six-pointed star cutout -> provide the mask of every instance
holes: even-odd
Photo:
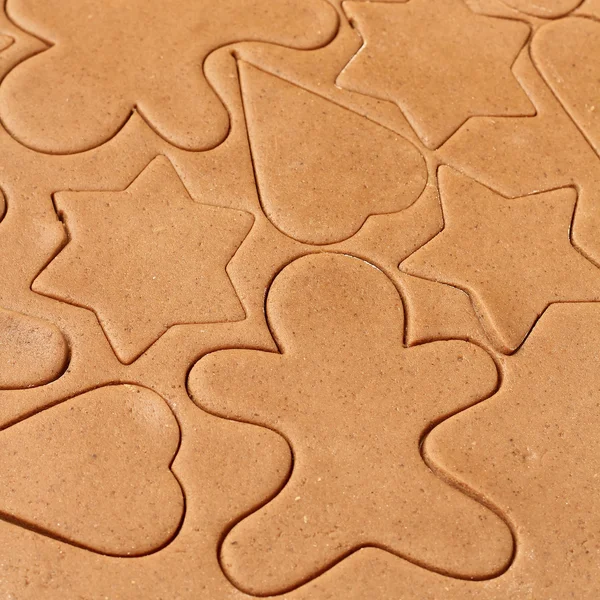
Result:
[[[126,190],[118,192],[61,192],[55,195],[56,206],[66,225],[70,239],[66,246],[35,280],[32,287],[35,291],[94,311],[118,358],[127,364],[135,360],[172,325],[243,320],[245,313],[226,271],[226,266],[252,226],[253,218],[249,213],[194,202],[168,160],[158,156]]]
[[[439,234],[401,263],[400,269],[410,274],[459,287],[468,293],[485,328],[501,351],[509,354],[519,346],[544,310],[553,302],[600,301],[600,270],[575,249],[570,240],[570,229],[576,202],[576,191],[569,187],[518,198],[505,198],[479,183],[443,165],[438,173],[445,227]]]
[[[364,45],[339,75],[337,83],[344,88],[395,102],[402,109],[411,125],[427,147],[436,148],[449,138],[469,117],[477,116],[534,115],[535,109],[511,72],[511,66],[528,37],[529,29],[524,23],[475,14],[460,0],[411,0],[407,3],[345,2],[344,9],[365,40]]]
[[[274,500],[236,525],[226,536],[221,551],[222,566],[232,580],[245,591],[261,595],[279,594],[319,574],[355,549],[367,545],[378,546],[434,570],[458,576],[480,578],[495,575],[510,562],[513,540],[507,526],[491,511],[435,476],[423,461],[419,452],[420,440],[431,424],[492,394],[497,382],[497,371],[491,358],[480,348],[465,341],[441,341],[410,348],[403,346],[404,310],[398,291],[382,272],[361,260],[337,254],[304,256],[287,266],[274,280],[267,299],[267,317],[281,354],[249,350],[222,350],[201,358],[190,374],[189,389],[198,405],[223,417],[265,425],[284,434],[293,448],[294,466],[289,482]]]

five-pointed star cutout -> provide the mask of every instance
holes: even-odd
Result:
[[[411,0],[407,3],[345,2],[344,9],[357,27],[365,41],[363,46],[339,75],[337,83],[347,89],[389,100],[398,104],[418,135],[428,148],[436,148],[449,138],[469,117],[476,116],[534,115],[535,109],[511,72],[511,66],[528,37],[529,29],[524,23],[475,14],[460,0]]]
[[[360,546],[375,545],[435,570],[464,577],[480,578],[495,575],[511,561],[512,539],[508,527],[494,513],[435,476],[418,453],[421,438],[431,424],[492,394],[498,375],[492,359],[476,345],[460,341],[440,341],[409,348],[403,346],[404,317],[399,291],[381,271],[358,259],[336,254],[319,254],[298,259],[282,271],[271,286],[267,300],[267,319],[282,353],[247,350],[224,350],[204,356],[190,373],[189,388],[197,404],[221,416],[268,426],[284,435],[294,450],[294,468],[287,485],[271,502],[237,524],[225,538],[221,551],[222,566],[242,590],[262,596],[284,592],[319,574]]]
[[[37,278],[32,286],[35,291],[94,311],[118,358],[127,364],[135,360],[172,325],[241,320],[246,316],[226,271],[226,266],[250,229],[253,219],[248,213],[194,202],[168,160],[158,156],[126,190],[118,192],[60,192],[55,198],[58,211],[63,217],[71,239],[66,246]]]
[[[600,301],[600,270],[574,248],[570,239],[570,229],[576,202],[576,191],[572,188],[564,188],[514,199],[504,198],[488,188],[448,167],[441,166],[438,175],[445,225],[443,231],[401,263],[400,269],[408,273],[459,287],[470,295],[475,309],[496,345],[505,353],[513,352],[523,341],[539,316],[552,302]]]

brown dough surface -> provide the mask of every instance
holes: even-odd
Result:
[[[600,20],[600,0],[584,0],[581,4],[579,8],[576,12],[576,14],[580,14],[586,16],[590,16]]]
[[[597,0],[221,0],[6,0],[0,14],[0,598],[23,600],[249,600],[266,596],[283,600],[550,600],[600,598],[599,405],[600,291],[600,8]]]

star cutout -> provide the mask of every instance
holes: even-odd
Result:
[[[573,188],[565,188],[518,198],[505,198],[479,183],[447,167],[440,167],[438,175],[445,227],[438,235],[402,262],[400,269],[410,274],[459,287],[469,293],[475,309],[489,335],[502,352],[511,353],[521,344],[541,314],[552,302],[600,301],[600,271],[572,246],[569,236],[577,195]]]
[[[55,195],[56,204],[71,238],[67,245],[35,280],[32,287],[35,291],[94,311],[118,358],[127,364],[135,360],[173,324],[202,323],[241,320],[246,316],[225,269],[227,264],[251,228],[253,217],[243,212],[194,202],[168,160],[158,156],[126,190],[118,192],[62,192]]]
[[[365,40],[364,45],[339,75],[336,82],[344,88],[395,102],[402,109],[411,125],[427,147],[436,148],[449,138],[468,118],[480,115],[495,116],[536,114],[534,108],[512,73],[511,66],[527,39],[530,29],[524,23],[475,14],[460,0],[411,0],[405,4],[394,3],[344,2],[344,9]]]
[[[281,432],[294,450],[294,467],[288,483],[275,499],[236,525],[225,538],[221,552],[222,566],[234,583],[250,594],[267,595],[282,593],[318,575],[360,546],[374,545],[434,570],[467,578],[492,576],[504,568],[511,559],[512,538],[508,527],[493,512],[434,475],[419,454],[420,440],[431,424],[492,394],[498,379],[494,363],[482,349],[465,341],[440,341],[409,348],[403,346],[404,319],[402,302],[394,285],[381,271],[358,259],[338,254],[319,254],[298,259],[282,271],[271,286],[267,301],[267,318],[281,354],[249,350],[224,350],[204,356],[192,370],[188,384],[193,398],[203,408],[222,417],[259,424]]]

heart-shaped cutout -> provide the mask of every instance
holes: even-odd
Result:
[[[0,471],[1,477],[0,516],[55,538],[105,554],[125,556],[143,555],[161,548],[176,534],[184,514],[184,498],[182,490],[170,467],[179,445],[180,434],[178,424],[166,403],[158,394],[145,388],[125,384],[102,387],[82,394],[20,422],[0,433]]]

